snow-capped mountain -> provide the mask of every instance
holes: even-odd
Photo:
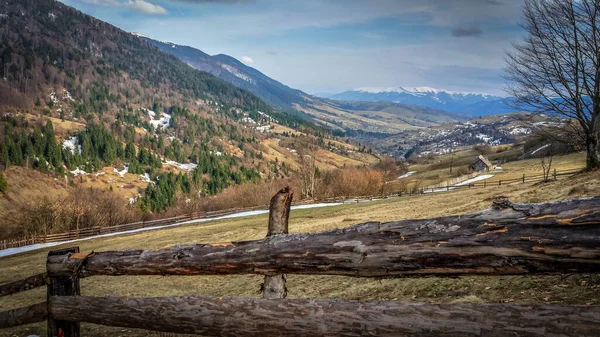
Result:
[[[487,94],[441,90],[429,87],[397,87],[383,88],[366,87],[331,95],[325,98],[346,101],[389,101],[397,103],[416,105],[453,112],[461,112],[475,117],[510,112],[514,110],[509,107],[510,98],[506,98]]]

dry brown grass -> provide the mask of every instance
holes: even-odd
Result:
[[[421,165],[411,165],[407,170],[418,172],[406,179],[409,187],[414,186],[417,182],[423,187],[443,182],[451,177],[455,177],[460,171],[467,172],[468,167],[477,154],[472,150],[456,152],[454,159],[453,173],[450,173],[450,167],[451,155],[445,155],[437,157],[433,163]],[[524,174],[527,176],[542,175],[542,169],[538,158],[524,160],[510,161],[502,164],[502,172],[494,172],[494,177],[488,180],[495,182],[499,180],[504,180],[520,178]],[[552,165],[552,169],[556,168],[559,171],[581,169],[585,167],[585,153],[578,152],[567,155],[554,157]],[[513,157],[520,149],[510,149],[502,152],[495,152],[487,157],[494,163],[503,156]],[[496,150],[500,147],[493,147]]]
[[[506,302],[525,303],[598,304],[600,300],[600,275],[474,277],[393,279],[364,279],[347,277],[290,275],[288,281],[290,298],[337,298],[361,300],[388,300],[438,302],[472,301],[490,303]],[[505,196],[516,202],[538,202],[595,195],[600,195],[600,172],[589,172],[562,180],[541,184],[529,184],[405,197],[368,203],[292,211],[290,219],[290,232],[311,232],[343,227],[366,221],[386,221],[460,214],[487,208],[495,197]],[[256,296],[262,276],[234,276],[163,277],[159,276],[129,277],[95,277],[82,280],[82,294],[92,296],[116,295],[121,296],[166,296],[173,295]],[[266,233],[267,215],[215,221],[116,237],[94,239],[80,242],[81,251],[96,251],[134,249],[157,249],[185,243],[217,242],[256,239],[263,237]],[[0,283],[6,283],[44,270],[44,261],[49,248],[0,259]],[[147,331],[104,327],[83,323],[85,335],[90,336],[154,336]],[[21,306],[44,300],[45,290],[39,289],[3,298],[0,310]],[[18,329],[0,332],[8,336],[44,331],[44,324],[38,324]]]
[[[70,187],[66,185],[64,179],[56,179],[52,176],[39,171],[22,167],[11,166],[9,169],[3,172],[8,182],[8,189],[6,193],[0,193],[0,212],[9,209],[16,202],[24,202],[44,196],[52,198],[59,197],[63,197],[67,195]]]

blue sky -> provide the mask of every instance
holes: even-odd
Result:
[[[359,87],[427,86],[458,91],[481,92],[503,95],[503,72],[505,51],[522,38],[523,33],[518,25],[523,0],[282,0],[278,1],[256,0],[61,0],[65,3],[128,31],[141,33],[156,39],[194,47],[210,54],[228,54],[288,85],[310,93],[325,92],[335,93]]]

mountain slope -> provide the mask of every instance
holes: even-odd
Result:
[[[375,139],[361,139],[380,152],[398,157],[402,156],[436,154],[444,154],[471,148],[475,145],[488,145],[492,146],[517,143],[542,128],[557,127],[563,127],[566,120],[550,116],[525,113],[512,113],[501,115],[494,115],[479,117],[465,121],[444,124],[422,129],[407,129],[392,135]]]
[[[212,56],[192,47],[177,45],[172,43],[157,41],[138,34],[134,34],[163,50],[174,55],[189,65],[196,69],[208,72],[240,88],[245,89],[255,94],[268,103],[275,107],[284,111],[294,111],[292,104],[304,102],[307,95],[299,90],[291,88],[267,76],[255,69],[247,66],[231,56],[220,54]]]
[[[327,98],[344,101],[368,101],[372,102],[381,101],[386,101],[412,105],[416,105],[453,112],[461,112],[467,114],[472,117],[476,117],[495,114],[507,113],[513,111],[510,105],[510,99],[502,97],[484,94],[474,93],[466,93],[447,91],[426,87],[405,88],[401,87],[395,88],[361,88],[336,94],[325,96]]]
[[[469,119],[467,115],[424,107],[407,105],[389,102],[364,102],[338,101],[319,98],[313,98],[306,103],[294,105],[296,108],[311,116],[318,123],[326,125],[330,128],[347,131],[351,135],[361,134],[361,141],[363,136],[370,134],[376,137],[392,134],[409,129],[418,129]]]
[[[412,127],[424,127],[469,118],[461,113],[440,111],[440,107],[432,108],[413,106],[391,103],[372,104],[372,99],[362,103],[344,102],[338,102],[309,95],[299,90],[291,88],[265,75],[259,71],[244,64],[231,56],[221,54],[212,56],[192,47],[182,46],[168,42],[157,41],[142,35],[134,34],[158,47],[164,51],[171,53],[194,68],[208,72],[241,88],[249,90],[274,107],[297,114],[302,117],[332,129],[346,131],[352,134],[357,131],[363,132],[390,133]]]
[[[90,187],[118,192],[119,196],[133,197],[143,211],[161,212],[175,204],[178,198],[189,198],[200,195],[213,195],[233,185],[292,177],[300,160],[301,145],[314,147],[322,156],[315,159],[319,168],[325,170],[344,165],[363,165],[377,159],[373,156],[356,153],[360,148],[339,141],[313,124],[274,109],[256,96],[208,73],[194,69],[172,55],[139,38],[54,0],[4,0],[0,5],[0,170],[11,166],[33,168],[71,185]]]
[[[46,0],[24,1],[9,0],[0,3],[2,34],[0,45],[4,81],[0,85],[0,104],[24,107],[31,107],[37,98],[46,101],[51,89],[68,89],[74,99],[96,96],[101,98],[94,110],[104,110],[119,105],[120,95],[138,103],[152,103],[157,96],[163,98],[174,97],[168,101],[212,98],[228,104],[245,106],[266,110],[270,109],[255,96],[248,92],[239,89],[205,72],[193,71],[173,56],[160,52],[149,44],[108,24],[73,9],[59,2]]]

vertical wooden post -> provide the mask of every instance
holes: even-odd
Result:
[[[522,183],[525,183],[525,174],[523,174],[522,181]]]
[[[50,282],[47,287],[47,303],[49,303],[49,296],[76,296],[80,295],[80,282],[77,275],[73,275],[73,277],[50,277]],[[54,320],[50,315],[47,320],[47,337],[80,337],[80,323],[67,321]],[[79,253],[79,247],[74,247],[49,252],[47,256],[67,255]]]
[[[271,198],[269,209],[269,220],[267,236],[270,236],[276,234],[288,234],[288,223],[291,204],[293,198],[293,194],[287,185]],[[268,299],[279,299],[287,297],[286,279],[287,277],[285,273],[272,276],[265,276],[263,286],[263,298]]]
[[[557,180],[557,172],[555,167],[553,174],[554,181],[555,180]]]
[[[502,181],[500,179],[499,182],[499,186],[501,186]]]

